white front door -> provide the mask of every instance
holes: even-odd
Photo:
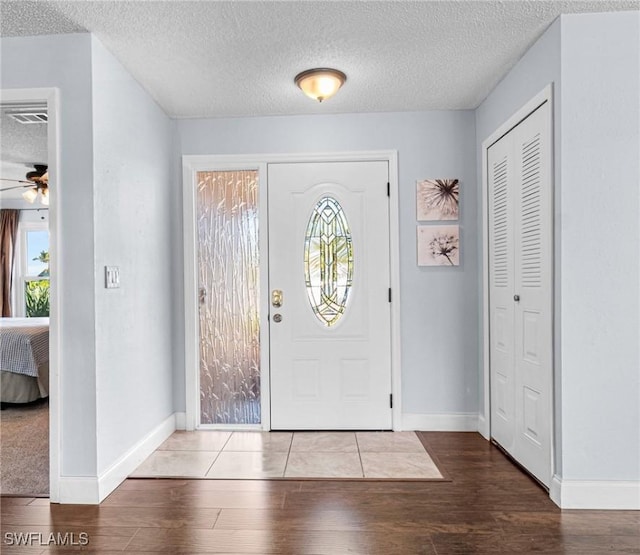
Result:
[[[392,427],[391,412],[390,293],[388,163],[384,161],[367,162],[299,163],[268,164],[269,211],[270,364],[271,380],[271,429],[388,429]]]

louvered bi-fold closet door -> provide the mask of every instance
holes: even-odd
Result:
[[[505,449],[510,452],[513,450],[515,435],[515,410],[514,325],[514,303],[513,299],[514,281],[514,229],[513,196],[514,164],[511,141],[502,139],[489,148],[488,155],[489,225],[490,281],[490,299],[491,429],[492,437]]]
[[[551,479],[552,366],[553,324],[552,311],[552,189],[549,106],[546,102],[515,128],[513,140],[517,189],[517,198],[514,194],[515,216],[515,244],[514,293],[520,300],[514,303],[515,327],[515,399],[516,426],[514,457],[542,483],[549,487]]]
[[[548,103],[545,103],[489,148],[488,155],[490,290],[490,334],[491,436],[497,442],[542,483],[549,486],[551,478],[552,365],[553,328],[552,323],[552,195],[550,120]]]

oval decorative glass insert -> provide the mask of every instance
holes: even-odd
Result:
[[[311,308],[321,323],[328,327],[337,323],[345,311],[353,279],[353,246],[351,232],[344,212],[339,202],[334,198],[326,196],[317,203],[313,210],[306,230],[304,256],[306,289]]]

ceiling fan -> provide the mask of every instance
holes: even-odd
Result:
[[[48,175],[48,169],[47,165],[35,164],[33,171],[29,171],[25,176],[25,180],[21,180],[0,178],[1,181],[11,181],[21,184],[0,189],[0,192],[23,188],[27,189],[22,193],[22,197],[29,203],[34,203],[39,194],[41,204],[48,206],[49,202]]]

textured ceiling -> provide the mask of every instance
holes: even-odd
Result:
[[[8,162],[32,168],[34,164],[47,164],[47,124],[33,124],[25,125],[17,122],[5,114],[4,110],[0,110],[0,147],[3,162]]]
[[[4,108],[0,104],[0,178],[25,180],[25,174],[33,169],[34,164],[47,164],[47,124],[38,124],[24,125],[17,122],[6,115]],[[15,190],[3,192],[0,201],[11,198],[20,198],[22,191]],[[6,181],[0,181],[0,189],[20,184]]]
[[[562,13],[639,9],[639,0],[499,1],[330,1],[266,2],[222,1],[22,1],[1,0],[0,35],[17,36],[92,31],[125,66],[172,117],[234,116],[475,108],[556,17]],[[321,105],[311,102],[296,89],[292,78],[302,70],[320,66],[336,67],[348,74],[348,82],[337,96]]]

